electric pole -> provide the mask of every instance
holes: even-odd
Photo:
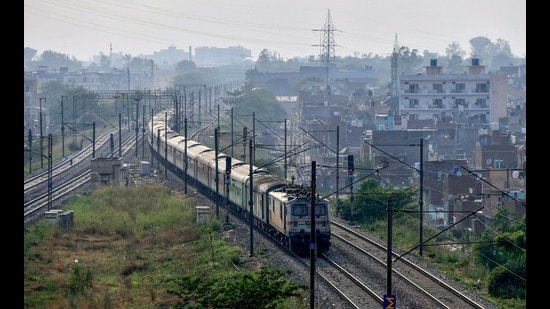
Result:
[[[326,72],[326,84],[327,96],[330,95],[330,84],[329,69],[331,61],[336,60],[335,51],[335,47],[334,32],[338,31],[332,23],[331,15],[329,8],[326,19],[325,24],[322,29],[313,29],[313,31],[320,31],[321,40],[321,44],[312,46],[320,46],[320,58],[323,62],[325,66]]]

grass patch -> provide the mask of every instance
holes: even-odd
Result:
[[[221,240],[219,233],[223,233],[223,225],[214,218],[204,226],[195,223],[195,201],[176,197],[169,188],[159,185],[144,185],[139,187],[102,187],[87,195],[73,198],[66,208],[73,210],[73,227],[69,230],[42,221],[25,230],[24,245],[24,308],[147,308],[170,307],[179,300],[167,291],[176,287],[171,279],[183,276],[197,276],[207,279],[215,274],[235,271],[232,264],[242,264],[242,249],[230,246]]]

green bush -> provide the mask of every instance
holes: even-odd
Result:
[[[526,281],[521,278],[526,278],[526,268],[519,263],[507,263],[507,265],[495,267],[490,273],[488,277],[488,291],[491,296],[506,299],[515,299],[513,298],[525,299],[526,295]]]
[[[76,261],[71,266],[71,271],[70,276],[68,280],[68,289],[69,295],[85,295],[89,292],[92,287],[93,279],[94,276],[92,271],[90,268],[82,266]]]

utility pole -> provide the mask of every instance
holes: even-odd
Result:
[[[118,123],[119,121],[118,128],[119,142],[118,153],[119,159],[122,155],[121,154],[122,149],[121,144],[122,139],[121,134],[121,128],[122,124],[121,113],[119,113],[118,116]]]
[[[167,154],[168,150],[167,133],[167,112],[165,112],[165,122],[164,120],[165,126],[164,131],[165,139],[164,137],[165,143],[165,153],[164,158],[168,158]],[[166,159],[165,164],[165,179],[169,178],[168,177],[167,171],[167,167],[168,163]]]
[[[392,203],[391,199],[388,199],[387,204],[387,226],[388,224],[387,231],[387,286],[386,293],[387,295],[391,295],[391,278],[392,248]]]
[[[65,125],[64,122],[64,98],[68,96],[61,96],[61,127],[62,145],[62,155],[63,159],[65,157],[65,153],[64,146],[65,145],[64,138]]]
[[[28,130],[29,148],[29,174],[33,173],[32,172],[32,129],[30,129]]]
[[[185,117],[184,120],[184,137],[185,135],[184,146],[184,193],[187,194],[187,185],[188,177],[187,173],[188,167],[187,144],[188,140],[187,135],[187,117]]]
[[[353,226],[354,224],[355,226],[355,222],[353,218],[353,204],[354,200],[353,191],[354,169],[354,156],[352,155],[348,155],[348,174],[349,172],[348,178],[350,182],[350,220],[349,224]]]
[[[285,117],[284,124],[284,178],[286,181],[287,177],[287,120]]]
[[[139,93],[138,95],[135,99],[136,103],[136,110],[135,136],[135,156],[138,157],[138,143],[139,125],[139,102],[141,99],[141,97]]]
[[[229,223],[229,209],[230,205],[229,198],[229,192],[231,180],[230,178],[231,170],[231,162],[232,158],[229,156],[226,157],[225,178],[225,182],[224,180],[225,186],[226,206],[226,223]]]
[[[243,162],[246,162],[246,148],[247,132],[247,128],[245,127],[243,127],[243,145],[244,149],[243,152]],[[252,164],[252,162],[249,163]]]
[[[423,138],[421,138],[420,141],[420,172],[419,174],[420,178],[419,207],[420,227],[419,236],[420,240],[419,244],[419,255],[422,256],[423,252],[423,216],[423,177]]]
[[[42,100],[46,101],[46,98],[39,98],[39,116],[40,136],[40,148],[41,164],[41,168],[43,168],[43,160],[44,156],[43,151],[43,124],[42,105]]]
[[[230,110],[231,118],[231,157],[234,157],[234,148],[233,146],[235,142],[234,141],[234,121],[233,108],[232,106]]]
[[[250,228],[250,250],[249,257],[252,257],[254,252],[253,247],[253,223],[254,219],[253,212],[253,167],[252,163],[249,163],[249,173],[250,173],[249,177],[250,181],[249,192],[249,196]],[[253,147],[253,143],[252,139],[249,139],[249,146],[250,158],[252,158]]]
[[[253,126],[252,130],[252,134],[253,144],[255,145],[256,132],[255,125],[256,122],[255,117],[255,112],[252,113],[253,120],[252,124]],[[255,163],[255,150],[252,154],[251,152],[252,156],[250,158],[250,162],[253,166]]]
[[[337,208],[339,205],[339,180],[339,175],[340,171],[339,162],[339,124],[336,129],[336,135],[337,133],[336,140],[336,196]]]
[[[201,125],[201,100],[202,96],[201,93],[201,89],[199,89],[199,119],[198,126],[200,129]]]
[[[154,147],[153,142],[154,144],[153,137],[153,119],[154,117],[153,108],[151,108],[151,130],[150,128],[151,136],[150,146],[151,162],[151,167],[155,166],[154,165]],[[119,148],[119,154],[120,152],[120,146]],[[119,123],[119,127],[120,129],[120,125]],[[119,138],[119,142],[120,144],[120,140]],[[119,116],[120,118],[120,113]],[[120,130],[119,133],[120,135]],[[120,158],[120,155],[119,156]]]
[[[144,152],[145,146],[145,135],[146,131],[145,126],[145,121],[146,107],[144,103],[143,107],[142,118],[142,158],[146,157],[145,156]]]
[[[309,244],[310,252],[310,309],[314,309],[314,300],[315,273],[316,249],[316,236],[315,217],[316,193],[316,161],[312,161],[311,172],[311,191],[310,226],[310,246]]]
[[[95,158],[95,148],[96,144],[95,135],[96,131],[95,133],[95,122],[96,121],[92,122],[92,158]]]
[[[214,131],[215,152],[215,174],[216,194],[216,218],[219,219],[219,201],[218,197],[219,193],[219,182],[218,169],[219,171],[218,164],[218,147],[219,149],[218,142],[218,128],[215,128]]]
[[[114,136],[112,132],[110,135],[109,141],[110,143],[110,154],[112,158],[114,155]]]
[[[53,141],[52,139],[52,135],[51,132],[48,136],[48,208],[47,206],[48,212],[51,208],[52,202],[52,191],[53,187],[52,178],[52,157],[53,159],[52,150],[52,145]]]

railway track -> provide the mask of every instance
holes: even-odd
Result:
[[[359,278],[379,295],[393,294],[399,296],[399,302],[398,307],[419,306],[428,308],[486,308],[491,305],[485,304],[454,284],[453,285],[432,273],[406,257],[401,257],[391,265],[391,277],[388,282],[387,262],[387,247],[370,238],[341,222],[333,221],[331,222],[333,248],[326,254],[326,258],[337,261],[342,261],[340,267],[344,268],[355,277]],[[393,261],[400,255],[396,252],[392,252]]]
[[[346,308],[377,308],[383,304],[383,296],[387,291],[386,265],[385,260],[387,256],[386,247],[369,238],[340,222],[332,220],[332,247],[328,254],[317,257],[315,275],[316,281],[331,289],[345,304]],[[402,257],[392,265],[392,275],[395,279],[393,294],[397,295],[397,306],[405,308],[492,308],[480,303],[407,259]],[[52,192],[52,202],[60,200],[73,194],[75,190],[88,184],[90,180],[90,168],[77,174],[68,171],[80,164],[88,164],[92,151],[88,148],[74,157],[72,164],[65,162],[56,166],[54,175],[59,178],[64,174],[71,174],[64,183],[58,184]],[[24,213],[25,223],[42,216],[49,204],[49,197],[40,184],[47,181],[42,173],[25,181],[25,192],[32,190],[39,191],[42,187],[42,193],[36,193],[34,198],[25,202]],[[288,256],[301,265],[301,272],[305,273],[311,268],[308,260],[297,256],[273,240],[269,240],[279,248],[282,261],[288,260]],[[122,154],[128,153],[135,145],[135,136],[131,134],[123,143]],[[241,218],[245,231],[248,224],[247,218]],[[287,267],[289,263],[282,263],[281,268]],[[108,145],[108,137],[102,143]],[[393,253],[394,258],[399,255]],[[234,217],[239,216],[232,213]]]
[[[51,193],[48,189],[48,172],[44,171],[36,174],[24,181],[24,224],[27,225],[42,217],[46,211],[56,208],[55,205],[58,205],[90,183],[90,175],[91,171],[89,163],[92,157],[93,150],[91,144],[72,157],[61,162],[52,167],[52,182],[55,183],[55,187],[52,186]],[[121,144],[121,152],[124,156],[134,147],[136,142],[134,136],[130,134],[126,134],[126,138]],[[111,132],[105,132],[96,142],[97,150],[109,147],[109,140]],[[118,153],[118,146],[115,151]]]
[[[93,145],[90,144],[77,153],[72,155],[57,163],[52,167],[52,177],[55,177],[63,173],[67,170],[70,169],[73,164],[77,164],[85,160],[89,160],[92,155],[93,150]],[[29,192],[34,190],[39,191],[46,191],[40,188],[40,186],[44,186],[47,182],[48,176],[48,170],[43,170],[43,171],[33,174],[24,180],[24,190],[26,197]],[[114,129],[106,132],[97,138],[96,145],[105,145],[109,141],[110,135],[117,131]]]

